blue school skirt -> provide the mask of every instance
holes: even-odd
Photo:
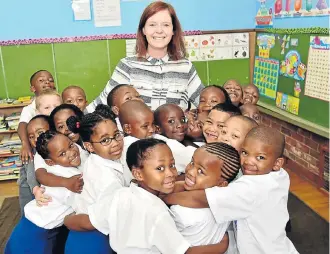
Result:
[[[47,229],[41,228],[37,226],[23,216],[19,222],[14,229],[6,245],[4,254],[49,254],[53,253],[53,249],[55,249],[56,239],[61,229],[62,228]]]
[[[78,231],[70,230],[66,243],[65,250],[65,254],[78,254],[76,253],[83,254],[111,254],[115,253],[111,248],[109,242],[109,237],[103,234],[96,230],[83,232]]]

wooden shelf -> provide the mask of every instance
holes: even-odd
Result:
[[[19,156],[19,154],[13,154],[15,153],[8,155],[0,155],[0,160],[2,158],[6,158],[10,157]]]
[[[0,181],[11,180],[17,179],[19,178],[19,174],[10,174],[8,175],[0,175]]]
[[[0,131],[0,135],[4,134],[8,134],[15,133],[18,131],[16,130],[7,130],[3,131]]]
[[[26,103],[14,104],[0,104],[0,109],[14,108],[18,108],[26,106],[30,104],[31,104],[32,101],[30,101]]]

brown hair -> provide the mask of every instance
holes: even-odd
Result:
[[[184,45],[183,34],[179,20],[174,9],[170,4],[161,1],[157,1],[148,5],[145,9],[140,19],[137,33],[136,46],[136,52],[139,57],[145,57],[147,51],[148,43],[146,38],[143,33],[143,29],[145,25],[147,20],[152,16],[160,11],[168,10],[172,20],[173,28],[173,32],[174,34],[168,46],[167,50],[169,55],[171,59],[176,60],[183,59],[186,55],[186,50]]]

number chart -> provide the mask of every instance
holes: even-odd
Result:
[[[310,43],[308,59],[307,68],[307,74],[305,86],[305,95],[311,97],[330,102],[329,89],[329,84],[330,54],[330,37],[312,36],[310,38]]]
[[[258,87],[260,95],[270,98],[275,100],[276,96],[278,80],[279,68],[279,61],[275,59],[268,59],[257,57],[255,57],[254,78],[254,84]]]

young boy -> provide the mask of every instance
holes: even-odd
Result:
[[[218,224],[231,220],[235,221],[234,226],[237,231],[237,245],[240,253],[276,253],[280,254],[285,253],[298,253],[293,245],[286,235],[285,231],[285,227],[289,217],[287,207],[288,196],[290,181],[289,176],[286,171],[282,168],[284,161],[283,154],[285,143],[284,136],[276,130],[266,127],[256,127],[249,132],[242,146],[241,159],[241,164],[244,175],[227,187],[214,187],[209,189],[171,194],[164,198],[166,204],[179,204],[183,206],[195,208],[210,207],[210,208]]]
[[[230,103],[230,98],[227,92],[223,87],[214,85],[213,85],[206,87],[201,91],[199,104],[198,107],[198,112],[209,111],[216,105],[220,103]]]
[[[246,116],[254,120],[259,124],[261,123],[261,116],[259,111],[256,105],[254,104],[252,104],[248,103],[250,104],[245,104],[240,107],[240,110],[243,116]]]
[[[227,81],[226,81],[224,85],[224,88],[228,93],[230,97],[232,104],[236,105],[234,106],[239,106],[243,97],[243,91],[241,86],[237,80],[231,79]]]
[[[188,122],[188,126],[187,133],[183,142],[184,145],[192,145],[189,143],[193,143],[196,147],[199,147],[205,144],[205,139],[203,135],[203,126],[208,116],[209,112],[205,111],[200,113],[196,112],[194,113],[190,111],[187,116]]]
[[[217,105],[210,111],[210,112],[207,118],[204,123],[203,128],[203,134],[206,140],[206,143],[219,142],[221,131],[224,125],[224,122],[232,116],[241,114],[239,109],[235,106],[232,104],[225,103],[221,103]]]
[[[244,87],[244,89],[242,103],[245,104],[251,103],[252,104],[257,104],[257,103],[259,99],[259,92],[258,87],[253,84],[250,84]]]
[[[69,104],[73,104],[79,108],[83,113],[88,103],[87,98],[86,100],[86,95],[84,91],[81,87],[73,85],[72,85],[65,88],[62,93],[62,97],[63,103]]]
[[[44,91],[36,97],[35,101],[36,107],[36,113],[38,114],[45,115],[49,116],[55,107],[56,107],[62,104],[62,99],[60,95],[54,90],[47,90],[45,91]]]
[[[164,104],[157,108],[154,113],[155,125],[157,134],[160,134],[170,139],[178,140],[178,142],[182,142],[187,132],[187,121],[184,113],[182,109],[178,105],[174,104]]]
[[[237,115],[238,116],[233,116],[228,119],[225,123],[221,131],[221,134],[218,142],[221,142],[226,143],[232,146],[239,152],[241,151],[241,148],[244,140],[247,134],[250,130],[258,125],[254,120],[249,118],[245,116]]]
[[[27,135],[26,128],[27,124],[36,114],[36,105],[34,99],[31,104],[23,108],[20,119],[18,129],[18,134],[20,138],[22,143],[22,147],[20,156],[23,163],[26,164],[33,159],[32,151],[29,142]],[[31,75],[30,81],[30,90],[37,96],[43,91],[50,89],[51,90],[55,90],[54,80],[52,76],[48,71],[44,70],[40,70]]]

